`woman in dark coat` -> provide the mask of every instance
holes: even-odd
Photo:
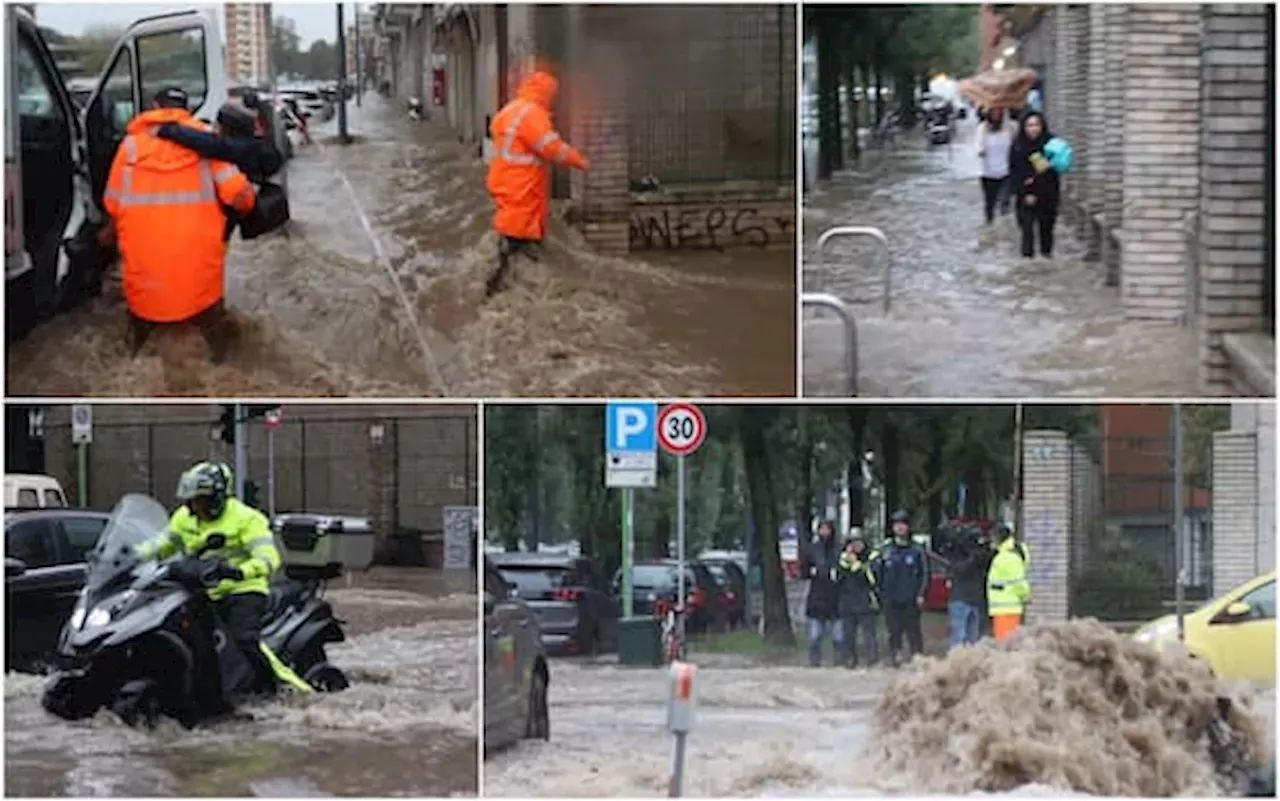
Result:
[[[1043,147],[1052,137],[1043,114],[1029,111],[1022,119],[1019,132],[1010,149],[1009,177],[1011,188],[1016,191],[1018,221],[1021,231],[1021,253],[1027,259],[1035,256],[1035,237],[1039,234],[1040,252],[1046,259],[1052,257],[1054,228],[1058,212],[1060,195],[1060,179],[1043,152]]]

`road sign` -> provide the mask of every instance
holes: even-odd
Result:
[[[687,403],[675,403],[665,407],[658,416],[657,427],[657,434],[660,446],[669,453],[678,456],[688,455],[696,451],[705,440],[707,429],[705,416],[697,406]]]
[[[92,406],[87,404],[75,404],[72,408],[72,428],[73,444],[92,444]]]
[[[282,413],[279,407],[267,411],[264,415],[264,422],[269,429],[276,429],[282,424]]]
[[[657,469],[657,440],[655,428],[657,413],[657,405],[652,403],[611,403],[607,405],[605,440],[606,459],[605,486],[612,488],[651,488],[656,485]]]

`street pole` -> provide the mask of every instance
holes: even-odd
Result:
[[[88,508],[88,489],[88,443],[80,441],[77,445],[77,500],[79,508]]]
[[[1183,496],[1182,433],[1182,412],[1180,404],[1173,404],[1173,430],[1172,435],[1174,483],[1174,553],[1175,595],[1178,642],[1184,642],[1185,638],[1185,587],[1183,543],[1185,528],[1185,504]]]
[[[247,468],[247,437],[248,429],[244,407],[236,403],[233,407],[234,413],[234,475],[235,495],[239,500],[244,500],[245,473]]]
[[[363,82],[363,73],[359,8],[359,4],[356,3],[354,9],[354,19],[353,23],[355,39],[355,85],[354,89],[355,99],[357,107],[361,107],[361,98]]]
[[[346,102],[346,53],[344,11],[344,4],[340,2],[337,5],[337,50],[338,72],[338,116],[339,138],[340,143],[345,145],[350,143],[348,128]]]
[[[275,475],[275,426],[269,426],[267,447],[268,451],[268,513],[270,518],[274,519],[276,510]]]
[[[633,530],[634,516],[634,489],[629,487],[623,489],[622,518],[622,546],[621,550],[622,566],[622,583],[623,615],[624,619],[631,619],[634,613],[633,592],[634,534]]]
[[[685,478],[685,456],[681,455],[677,457],[677,525],[678,601],[682,613],[679,617],[679,630],[681,650],[678,658],[684,659],[685,609],[686,590],[685,585],[686,550],[685,509],[686,483]],[[683,749],[683,738],[677,738],[678,747]],[[682,756],[679,762],[684,762]]]
[[[1015,404],[1015,450],[1013,468],[1014,474],[1013,478],[1014,490],[1013,528],[1017,537],[1024,538],[1024,533],[1022,529],[1023,498],[1022,483],[1023,450],[1023,404]]]

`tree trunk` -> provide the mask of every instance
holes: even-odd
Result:
[[[900,489],[900,460],[898,434],[898,428],[890,413],[886,418],[882,428],[883,476],[885,507],[885,515],[890,516],[899,509]],[[882,521],[885,533],[889,531],[889,519]]]
[[[779,527],[770,460],[766,447],[764,432],[778,414],[777,408],[750,406],[740,409],[739,428],[751,510],[761,542],[761,565],[763,597],[764,634],[767,642],[786,647],[794,647],[795,643],[779,551]]]
[[[864,440],[867,416],[866,406],[848,406],[848,421],[850,429],[851,455],[849,466],[849,477],[850,517],[851,525],[862,527],[865,523],[865,489],[863,485],[862,466],[865,451]]]
[[[929,494],[927,501],[927,525],[931,527],[938,523],[942,516],[944,489],[942,482],[943,455],[946,433],[943,420],[938,414],[932,414],[929,421],[931,444],[926,470],[926,478]]]
[[[847,88],[847,101],[849,125],[848,129],[851,133],[850,150],[852,161],[859,162],[861,155],[861,144],[857,135],[859,107],[856,90],[858,83],[854,64],[850,62],[846,67],[845,84]]]
[[[817,35],[818,83],[817,91],[819,149],[818,180],[828,180],[835,170],[841,148],[841,134],[839,122],[839,77],[840,73],[838,40],[839,26],[828,23],[819,26]]]
[[[796,407],[798,417],[799,451],[801,476],[800,477],[800,491],[798,501],[797,517],[803,537],[807,538],[813,531],[814,482],[813,475],[814,445],[810,430],[807,407]]]
[[[876,88],[875,99],[875,113],[874,124],[877,128],[883,121],[885,109],[884,88],[884,68],[882,63],[878,63],[875,68],[875,84]]]

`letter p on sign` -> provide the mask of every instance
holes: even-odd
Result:
[[[642,433],[646,430],[648,423],[647,418],[642,409],[634,407],[622,407],[619,412],[618,430],[614,447],[620,449],[625,448],[632,437]]]

